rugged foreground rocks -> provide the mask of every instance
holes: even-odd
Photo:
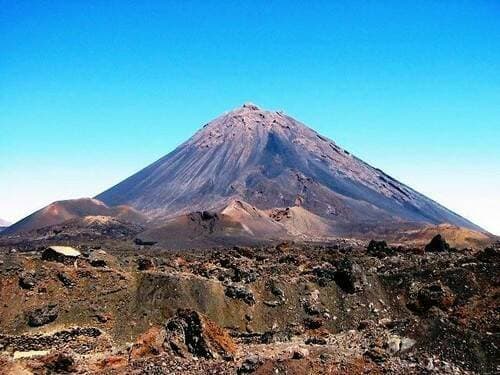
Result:
[[[15,374],[83,373],[98,374],[384,374],[493,374],[499,371],[499,270],[500,250],[498,244],[479,251],[451,249],[442,238],[437,238],[426,249],[392,245],[381,241],[363,242],[341,240],[321,245],[287,243],[269,247],[181,251],[153,250],[129,240],[76,242],[63,244],[75,248],[79,254],[66,262],[44,256],[49,245],[40,240],[22,242],[22,247],[14,251],[12,242],[0,248],[0,373]]]

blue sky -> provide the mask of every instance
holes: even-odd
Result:
[[[489,230],[500,235],[500,1],[493,1],[280,1],[20,1],[0,0],[0,217],[14,221],[55,200],[94,195],[169,152],[212,118],[249,100],[265,108],[283,110],[331,138],[361,158]]]

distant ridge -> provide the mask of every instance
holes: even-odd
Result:
[[[1,233],[6,230],[5,229],[11,225],[12,224],[7,221],[0,218],[0,233]]]

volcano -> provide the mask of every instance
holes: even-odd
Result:
[[[220,212],[237,201],[268,212],[270,218],[276,210],[288,208],[297,215],[300,209],[301,219],[294,222],[303,222],[310,226],[318,222],[332,234],[346,235],[371,231],[385,231],[415,224],[449,224],[478,231],[484,231],[471,222],[391,177],[379,169],[369,165],[336,144],[295,119],[281,112],[263,110],[252,104],[247,104],[219,117],[207,124],[188,140],[167,155],[96,197],[110,207],[124,205],[130,206],[154,220],[166,220],[199,211],[213,211]]]

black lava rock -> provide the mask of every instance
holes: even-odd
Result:
[[[425,246],[425,251],[428,252],[442,252],[450,250],[450,246],[440,234],[437,234],[430,242],[430,243]]]
[[[381,241],[371,240],[368,246],[367,247],[367,253],[372,256],[374,256],[378,258],[385,258],[383,257],[394,255],[395,251],[387,246],[387,245],[386,241]]]

